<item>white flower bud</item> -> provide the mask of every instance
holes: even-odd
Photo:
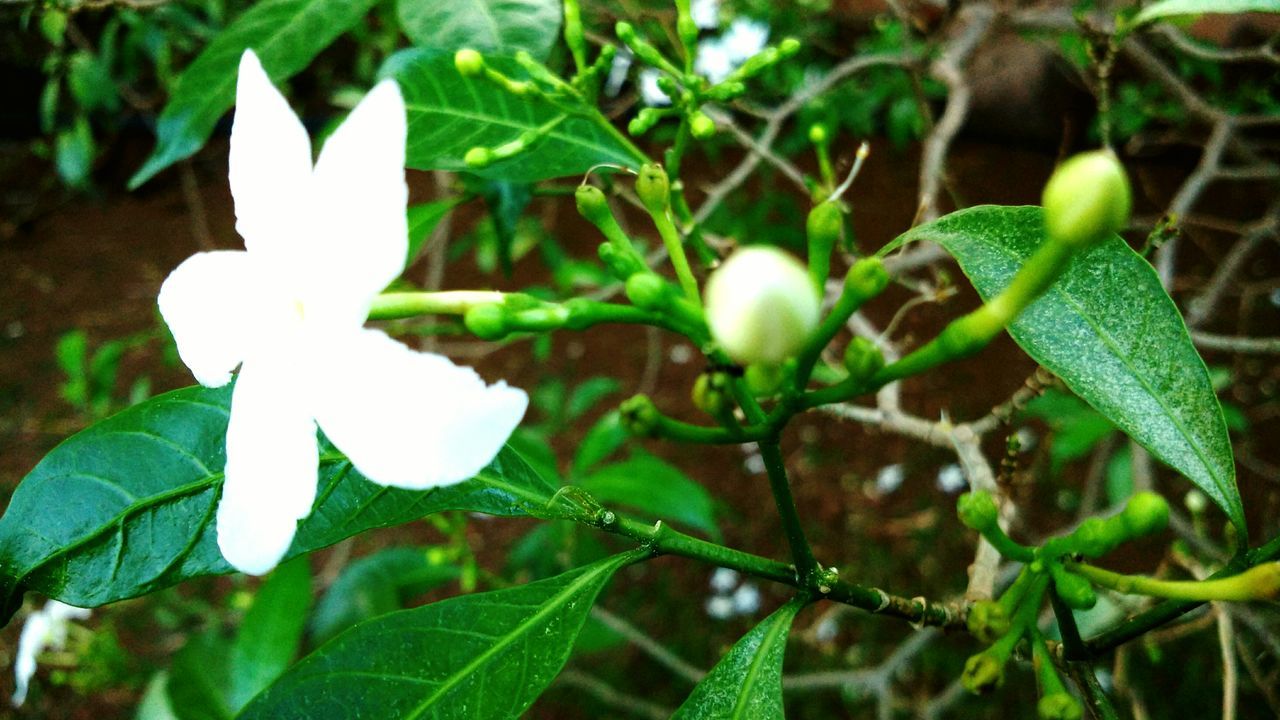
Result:
[[[818,326],[821,300],[803,264],[783,251],[770,247],[754,246],[738,250],[709,277],[705,297],[707,323],[714,338],[735,361],[745,365],[757,363],[777,364],[797,353]]]

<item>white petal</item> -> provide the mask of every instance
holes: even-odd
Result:
[[[31,614],[24,623],[19,640],[14,662],[15,682],[15,691],[12,697],[12,703],[15,707],[24,704],[27,695],[30,681],[36,672],[37,658],[46,646],[51,623],[49,616],[42,610]]]
[[[349,324],[348,315],[359,315],[354,324],[363,324],[370,300],[403,272],[408,246],[406,208],[408,191],[404,176],[406,131],[405,106],[398,86],[391,80],[384,80],[364,98],[326,142],[316,164],[312,199],[316,222],[306,257],[309,265],[308,282],[314,283],[306,297],[308,315],[333,311]]]
[[[471,369],[455,366],[444,356],[414,351],[376,330],[362,329],[348,337],[332,338],[332,354],[325,359],[324,371],[332,375],[317,394],[315,418],[328,438],[347,455],[361,474],[380,484],[417,489],[457,483],[473,476],[493,459],[523,417],[527,404],[527,394],[502,382],[489,386]]]
[[[289,362],[291,353],[282,351],[248,358],[240,373],[234,390],[226,442],[227,457],[222,495],[217,511],[217,543],[228,562],[242,572],[258,575],[268,572],[281,560],[292,542],[298,521],[309,514],[317,490],[318,452],[315,425],[307,408],[304,385],[296,366]]]
[[[230,381],[231,372],[242,361],[263,320],[260,289],[262,282],[249,255],[242,251],[197,252],[172,271],[163,283],[158,296],[159,310],[175,339],[180,357],[201,384],[210,387],[219,387]]]
[[[283,96],[272,84],[256,55],[247,49],[241,58],[236,94],[236,106],[231,135],[229,159],[229,180],[235,203],[238,230],[250,250],[278,260],[282,266],[287,264],[287,258],[300,255],[306,239],[306,231],[299,223],[304,216],[312,170],[310,140],[304,127]]]

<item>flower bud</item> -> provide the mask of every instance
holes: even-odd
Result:
[[[718,417],[731,410],[732,405],[728,390],[728,380],[724,373],[718,372],[702,373],[695,382],[692,393],[692,399],[695,406],[714,417]]]
[[[860,380],[868,379],[885,366],[885,360],[882,352],[879,347],[866,338],[858,336],[852,339],[846,348],[843,359],[845,367],[848,371],[851,379]]]
[[[997,526],[999,514],[995,501],[989,493],[981,491],[964,493],[957,499],[957,512],[961,522],[971,529],[983,533],[988,531]]]
[[[828,139],[828,132],[826,126],[820,123],[815,123],[809,127],[808,137],[811,143],[815,145],[823,145],[827,143]]]
[[[795,55],[801,49],[801,42],[797,39],[792,37],[788,37],[783,39],[778,46],[778,50],[783,58],[788,58]]]
[[[1042,201],[1047,232],[1051,240],[1076,247],[1083,248],[1123,229],[1127,224],[1131,206],[1131,190],[1123,168],[1113,153],[1101,150],[1076,155],[1064,162],[1053,174],[1044,189]]]
[[[501,304],[489,303],[475,306],[467,310],[464,316],[464,324],[471,333],[484,340],[495,340],[500,339],[506,335],[505,311]]]
[[[1168,525],[1169,515],[1169,509],[1167,501],[1160,495],[1150,492],[1141,492],[1136,494],[1129,500],[1120,516],[1132,537],[1138,537],[1148,535],[1162,530]]]
[[[670,300],[672,289],[664,279],[652,272],[636,272],[626,280],[625,291],[627,297],[633,305],[641,309],[657,311],[666,307]]]
[[[455,67],[460,74],[466,77],[475,77],[481,74],[485,67],[485,62],[483,57],[478,51],[468,48],[464,48],[457,51],[454,58]]]
[[[597,227],[606,221],[605,215],[610,215],[610,210],[603,192],[595,186],[585,184],[578,187],[575,192],[575,200],[577,209],[580,214]]]
[[[707,322],[713,338],[735,361],[745,365],[756,363],[776,364],[794,355],[802,348],[818,325],[820,312],[820,299],[805,267],[787,253],[772,247],[756,246],[737,250],[708,279],[705,298]]]
[[[464,157],[464,162],[468,167],[477,168],[485,168],[494,162],[495,156],[492,150],[484,147],[476,146],[468,150]]]
[[[1077,700],[1066,692],[1054,692],[1041,697],[1037,704],[1037,713],[1040,720],[1081,720],[1083,716],[1083,708]]]
[[[1000,603],[989,600],[983,600],[975,603],[971,606],[967,619],[967,629],[978,639],[984,643],[991,644],[1009,632],[1011,623],[1007,610]]]
[[[1069,536],[1067,547],[1071,550],[1091,558],[1097,558],[1108,553],[1124,540],[1128,531],[1123,522],[1116,519],[1089,518],[1083,521]]]
[[[636,395],[623,402],[619,409],[621,423],[628,432],[638,437],[651,437],[655,432],[659,419],[659,414],[651,399],[645,395]]]
[[[765,397],[775,394],[781,387],[788,376],[785,366],[770,364],[751,364],[744,370],[744,379],[748,389],[755,397]]]
[[[961,680],[963,687],[973,694],[984,694],[990,692],[1003,684],[1003,664],[1000,660],[989,653],[984,652],[972,656],[967,659]]]
[[[716,127],[714,122],[711,118],[701,111],[697,111],[690,117],[690,131],[693,136],[698,139],[706,139],[715,135],[716,131]]]
[[[878,295],[888,284],[890,279],[882,261],[877,257],[871,256],[860,259],[853,264],[845,278],[845,287],[847,291],[854,293],[861,303]]]
[[[647,163],[640,168],[635,185],[636,192],[643,204],[650,213],[656,215],[662,215],[666,213],[669,203],[669,180],[666,172],[659,164]]]
[[[1056,593],[1066,605],[1073,609],[1080,610],[1087,610],[1092,608],[1096,605],[1097,597],[1092,585],[1088,580],[1067,570],[1056,563],[1050,564],[1050,570]]]

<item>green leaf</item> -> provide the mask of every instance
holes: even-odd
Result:
[[[272,81],[279,83],[299,72],[339,36],[363,18],[377,0],[264,0],[253,5],[218,34],[175,82],[169,100],[157,122],[157,146],[146,162],[129,181],[129,189],[135,189],[165,168],[194,154],[208,139],[222,115],[234,104],[236,79],[241,56],[246,49],[254,49]]]
[[[782,720],[784,715],[781,677],[787,637],[794,618],[806,602],[801,599],[794,599],[772,614],[739,640],[698,685],[672,716],[672,720],[727,719],[740,720]]]
[[[60,131],[55,138],[55,167],[63,182],[72,187],[82,187],[88,184],[92,169],[95,151],[95,144],[92,131],[87,120],[82,116],[77,116],[71,128]]]
[[[1075,258],[1057,283],[1011,324],[1008,332],[1030,356],[1058,376],[1078,395],[1146,449],[1203,489],[1242,531],[1246,522],[1236,482],[1232,451],[1223,415],[1204,363],[1196,351],[1176,307],[1162,287],[1153,268],[1114,235]],[[984,300],[1000,292],[1044,239],[1043,212],[1039,207],[980,206],[954,213],[900,235],[886,250],[917,239],[936,242],[952,254]]]
[[[468,167],[462,159],[468,150],[477,146],[491,147],[514,140],[523,132],[535,130],[563,115],[561,110],[536,97],[516,98],[485,78],[464,78],[454,68],[452,55],[422,50],[406,50],[389,57],[379,76],[393,77],[399,82],[406,102],[408,121],[407,165],[414,169],[468,171],[489,178],[525,182],[580,174],[602,162],[636,168],[648,160],[595,109],[579,101],[566,99],[559,103],[573,113],[523,152],[482,169]],[[514,63],[498,56],[485,59],[493,67],[515,77],[524,75]]]
[[[406,265],[411,264],[417,257],[425,243],[437,226],[444,218],[458,203],[461,198],[450,198],[452,199],[434,201],[416,204],[408,207],[407,211],[409,240]]]
[[[223,478],[225,436],[231,393],[230,386],[218,389],[188,388],[149,399],[70,437],[50,453],[20,484],[0,522],[0,605],[8,618],[21,602],[21,593],[30,589],[79,607],[92,607],[154,591],[192,577],[233,572],[217,548],[214,518]],[[301,555],[371,528],[392,526],[444,510],[461,510],[506,516],[521,516],[542,510],[555,490],[510,449],[504,449],[487,468],[466,482],[422,492],[378,486],[359,475],[341,454],[326,445],[321,452],[318,495],[311,515],[301,523],[288,557]]]
[[[715,520],[715,505],[707,490],[676,468],[653,456],[637,452],[628,460],[602,467],[576,483],[605,506],[615,503],[636,509],[650,517],[680,524],[702,532],[717,542],[722,536]]]
[[[1275,13],[1280,12],[1280,0],[1162,0],[1145,7],[1130,24],[1131,28],[1154,20],[1185,15],[1195,15],[1211,13],[1218,14],[1229,14],[1251,12],[1266,12]]]
[[[513,55],[522,49],[538,60],[545,60],[558,37],[561,9],[558,0],[453,0],[449,2],[425,2],[421,0],[397,0],[396,9],[403,30],[415,45],[433,50],[453,52],[463,48],[471,48],[486,53]]]
[[[326,592],[318,604],[311,620],[311,635],[316,644],[322,643],[360,622],[401,609],[409,599],[458,576],[459,569],[437,558],[435,549],[428,547],[391,547],[360,559],[348,566]]]
[[[603,376],[599,376],[586,379],[574,388],[567,402],[566,411],[568,419],[576,419],[584,414],[606,397],[621,390],[621,383],[614,378]]]
[[[300,557],[277,567],[259,589],[250,608],[246,614],[231,649],[229,703],[233,712],[240,709],[284,672],[298,654],[311,600],[311,575],[306,557]]]
[[[298,663],[243,711],[240,720],[356,717],[414,719],[467,717],[494,720],[517,717],[538,697],[562,667],[597,595],[618,569],[644,556],[637,551],[616,556],[548,579],[513,588],[452,598],[419,608],[394,613],[365,622],[338,636]]]
[[[170,707],[180,720],[231,720],[233,713],[227,695],[229,684],[229,650],[226,642],[213,632],[191,637],[173,659],[166,687]]]
[[[626,441],[631,436],[620,422],[620,413],[615,410],[603,416],[588,431],[575,452],[572,463],[571,477],[581,477],[599,463],[615,453]]]
[[[154,674],[147,684],[134,716],[134,720],[179,720],[170,703],[168,692],[168,671],[162,670]]]

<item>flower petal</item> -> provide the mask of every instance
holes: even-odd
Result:
[[[268,257],[274,256],[287,266],[288,259],[301,253],[307,234],[297,225],[305,215],[312,170],[310,138],[282,94],[275,88],[252,50],[246,50],[241,59],[236,92],[236,106],[231,134],[229,161],[229,180],[235,203],[238,230],[250,250]]]
[[[251,257],[244,251],[215,251],[198,253],[190,257],[171,272],[162,285],[157,299],[160,312],[175,339],[180,357],[200,383],[208,387],[219,387],[230,381],[231,372],[241,362],[254,339],[263,320],[258,290],[262,285]]]
[[[406,208],[408,192],[404,174],[406,131],[405,107],[398,85],[387,79],[370,91],[326,142],[316,165],[312,186],[315,223],[308,247],[308,281],[318,283],[307,291],[308,314],[336,310],[340,321],[350,325],[350,315],[358,314],[355,325],[364,323],[370,300],[403,272],[408,246]]]
[[[502,382],[488,386],[472,369],[456,366],[443,356],[414,351],[377,330],[362,329],[348,337],[332,338],[332,354],[325,361],[324,372],[333,374],[328,384],[316,393],[316,417],[320,427],[337,448],[346,454],[362,475],[380,484],[412,489],[420,489],[456,483],[471,478],[494,458],[523,416],[527,405],[527,394]]]
[[[288,362],[293,354],[275,347],[276,352],[257,354],[245,361],[234,390],[226,442],[225,480],[217,513],[218,546],[229,563],[242,572],[258,575],[268,572],[281,560],[292,542],[298,521],[309,514],[316,495],[318,452],[315,425],[307,409],[304,385],[295,363]]]

